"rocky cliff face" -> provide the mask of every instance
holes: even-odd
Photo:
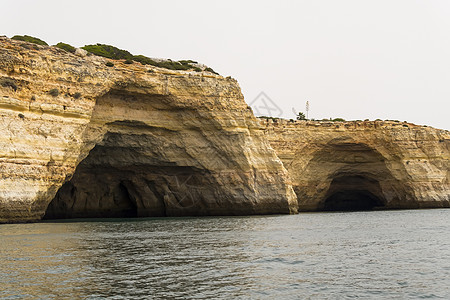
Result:
[[[266,140],[258,122],[244,101],[239,86],[235,80],[203,72],[171,71],[134,63],[130,65],[114,60],[115,67],[106,67],[107,59],[93,56],[84,57],[71,54],[59,49],[0,38],[0,187],[0,222],[33,221],[43,218],[117,216],[161,216],[290,213],[296,212],[297,204],[292,188],[287,182],[287,172]]]
[[[322,122],[257,120],[246,104],[236,81],[206,72],[171,71],[137,63],[129,64],[80,53],[74,55],[57,48],[36,45],[0,37],[0,222],[35,221],[46,218],[264,214],[273,213],[296,213],[298,208],[305,211],[445,207],[450,207],[450,135],[448,131],[398,122]],[[107,67],[106,62],[114,62],[114,67]]]
[[[356,122],[323,122],[301,121],[290,122],[283,119],[276,123],[261,118],[261,126],[265,128],[266,136],[289,172],[293,187],[297,195],[300,211],[379,209],[450,207],[450,132],[408,123],[378,121]]]

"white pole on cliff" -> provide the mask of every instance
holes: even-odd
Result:
[[[306,118],[308,121],[309,117],[309,101],[306,101]]]

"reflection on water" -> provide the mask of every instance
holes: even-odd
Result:
[[[90,299],[103,298],[231,299],[235,298],[268,299],[280,298],[287,299],[331,299],[354,298],[374,299],[437,298],[450,299],[450,239],[448,229],[450,210],[414,210],[341,213],[319,213],[288,216],[159,219],[125,219],[60,223],[0,225],[0,299]]]

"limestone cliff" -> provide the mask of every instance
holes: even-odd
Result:
[[[450,207],[450,132],[408,123],[377,121],[357,122],[336,122],[290,121],[280,120],[275,123],[271,120],[260,119],[261,124],[271,145],[276,151],[290,175],[291,181],[298,198],[299,211],[416,208]]]
[[[296,213],[298,208],[303,211],[450,207],[450,132],[408,123],[375,121],[369,122],[316,122],[256,119],[244,100],[237,82],[208,72],[174,71],[137,63],[128,64],[78,52],[72,54],[58,48],[31,44],[0,37],[0,223],[34,221],[44,218],[267,214],[272,213]]]
[[[287,172],[273,150],[269,145],[259,124],[246,104],[236,80],[204,72],[172,71],[137,63],[129,64],[113,60],[114,67],[105,66],[108,59],[93,56],[75,55],[54,47],[40,46],[0,37],[0,115],[0,222],[33,221],[46,217],[139,216],[215,215],[235,214],[296,213],[297,203],[291,186],[287,184]]]

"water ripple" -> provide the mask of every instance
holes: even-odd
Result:
[[[196,218],[162,219],[128,219],[7,225],[0,225],[0,299],[268,299],[450,299],[450,289],[448,283],[450,279],[450,242],[447,231],[450,210],[418,210],[408,211],[302,214],[294,216]]]

